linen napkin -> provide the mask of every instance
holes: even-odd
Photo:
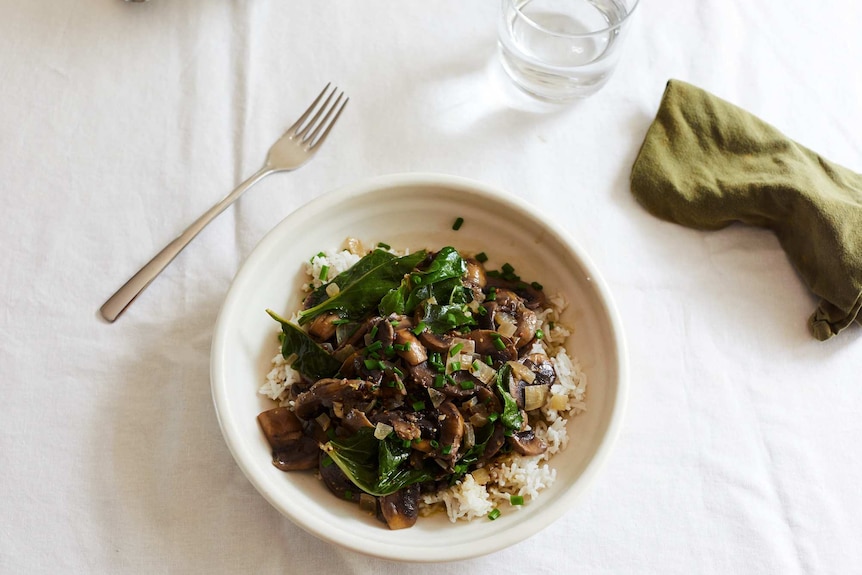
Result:
[[[862,177],[800,145],[754,115],[699,88],[677,80],[668,81],[656,118],[650,126],[631,172],[631,193],[654,216],[693,228],[708,230],[720,229],[735,221],[771,229],[809,289],[822,300],[808,321],[812,334],[819,340],[827,340],[855,321],[862,323],[859,313],[862,306]]]

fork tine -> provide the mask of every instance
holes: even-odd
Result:
[[[338,90],[336,86],[315,114],[305,125],[300,131],[296,132],[293,136],[300,139],[303,143],[307,141],[306,135],[309,130],[316,125],[321,115],[328,107],[333,97]]]
[[[338,97],[321,121],[316,126],[312,133],[303,139],[303,142],[313,142],[318,133],[327,125],[329,119],[340,103],[343,98],[344,94],[343,92],[338,95]]]
[[[293,125],[289,127],[286,133],[290,133],[295,131],[297,129],[304,123],[306,119],[313,111],[319,102],[323,97],[330,87],[331,82],[329,82],[318,96]]]
[[[319,138],[311,144],[310,148],[315,149],[324,142],[332,128],[338,120],[343,110],[351,98],[347,97],[338,109],[333,118]],[[336,103],[327,115],[324,121],[321,125],[325,124],[332,112],[338,104],[338,100]],[[312,138],[315,136],[320,127],[313,133]],[[339,95],[339,100],[342,98]]]

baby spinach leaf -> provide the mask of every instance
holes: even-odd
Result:
[[[339,285],[340,291],[335,295],[300,313],[299,323],[303,325],[325,312],[334,311],[342,318],[358,319],[378,306],[379,302],[389,291],[398,287],[404,276],[412,270],[425,258],[426,252],[422,250],[410,255],[392,259],[379,257],[373,261],[373,265],[366,263],[362,268],[363,272],[352,274],[343,285]],[[379,252],[388,253],[376,249],[368,258]]]
[[[342,364],[318,344],[299,327],[282,318],[271,310],[267,310],[268,314],[281,324],[282,329],[281,340],[283,357],[288,358],[295,354],[296,360],[292,362],[291,367],[310,379],[314,380],[335,376]]]
[[[372,428],[363,428],[348,438],[331,439],[323,448],[345,474],[358,488],[374,496],[384,496],[395,492],[411,484],[432,479],[433,475],[429,469],[415,469],[408,464],[410,449],[401,445],[400,440],[390,437],[380,441],[374,437]]]
[[[341,289],[357,280],[374,268],[393,260],[397,257],[389,252],[380,249],[376,249],[360,259],[360,260],[348,269],[338,275],[329,282],[318,287],[310,294],[306,300],[306,307],[310,308],[318,305],[330,297],[326,292],[326,288],[330,283],[335,284]]]
[[[476,321],[464,304],[450,304],[442,305],[432,304],[427,301],[423,303],[421,319],[430,331],[437,334],[443,334],[462,327],[468,327],[476,325]]]
[[[500,415],[500,420],[504,425],[508,431],[517,431],[522,426],[523,418],[515,400],[507,390],[511,369],[506,363],[498,372],[496,378],[496,387],[503,401],[503,411]]]

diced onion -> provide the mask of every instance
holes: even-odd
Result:
[[[476,445],[476,441],[474,427],[470,423],[465,421],[463,426],[464,432],[463,440],[465,449],[469,449]]]
[[[525,411],[531,411],[543,407],[547,400],[549,388],[545,385],[529,385],[524,388],[525,400]]]
[[[382,422],[378,422],[375,428],[374,433],[374,437],[380,440],[384,439],[393,431],[393,427],[387,424]]]
[[[333,402],[332,407],[334,415],[341,420],[344,416],[344,407],[343,403],[339,402]]]
[[[486,413],[474,413],[469,419],[470,423],[476,428],[480,428],[485,426],[488,422],[488,417]]]
[[[517,325],[512,317],[508,314],[500,312],[496,316],[496,320],[498,324],[497,332],[504,337],[511,338],[517,331]]]
[[[476,469],[471,472],[471,474],[475,482],[479,485],[483,485],[487,484],[490,480],[490,474],[486,467],[482,467]]]
[[[429,387],[428,392],[429,397],[434,408],[438,408],[446,399],[446,395],[436,389]]]
[[[462,354],[475,354],[475,341],[470,339],[454,337],[451,342],[450,349],[456,345],[460,344],[461,346],[460,350]]]
[[[336,296],[340,291],[339,286],[333,282],[326,285],[325,291],[330,298]]]
[[[508,361],[509,366],[510,366],[514,376],[528,384],[528,385],[533,383],[536,377],[535,373],[524,365],[518,362],[512,361]]]
[[[481,360],[472,362],[471,366],[473,375],[484,384],[487,384],[495,378],[497,373],[494,369]]]
[[[317,418],[315,418],[317,422],[320,426],[323,431],[326,431],[329,427],[331,421],[328,415],[325,412],[320,414]]]
[[[568,407],[568,399],[565,395],[557,394],[552,394],[552,395],[548,403],[548,407],[557,411],[565,411]]]

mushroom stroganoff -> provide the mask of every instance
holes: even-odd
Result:
[[[586,380],[561,344],[570,333],[557,321],[564,305],[560,298],[548,297],[539,283],[523,281],[507,263],[498,270],[486,270],[484,253],[465,255],[452,247],[402,254],[382,244],[366,252],[356,240],[350,240],[346,251],[315,256],[308,267],[314,273],[301,309],[288,320],[269,309],[268,313],[281,324],[280,349],[266,385],[261,389],[279,405],[258,415],[259,424],[272,449],[273,465],[284,471],[313,470],[337,497],[352,501],[393,529],[411,527],[420,515],[443,507],[452,519],[495,518],[508,509],[524,505],[556,477],[545,461],[566,445],[566,417],[583,410]],[[520,476],[534,472],[539,479],[531,483]]]

